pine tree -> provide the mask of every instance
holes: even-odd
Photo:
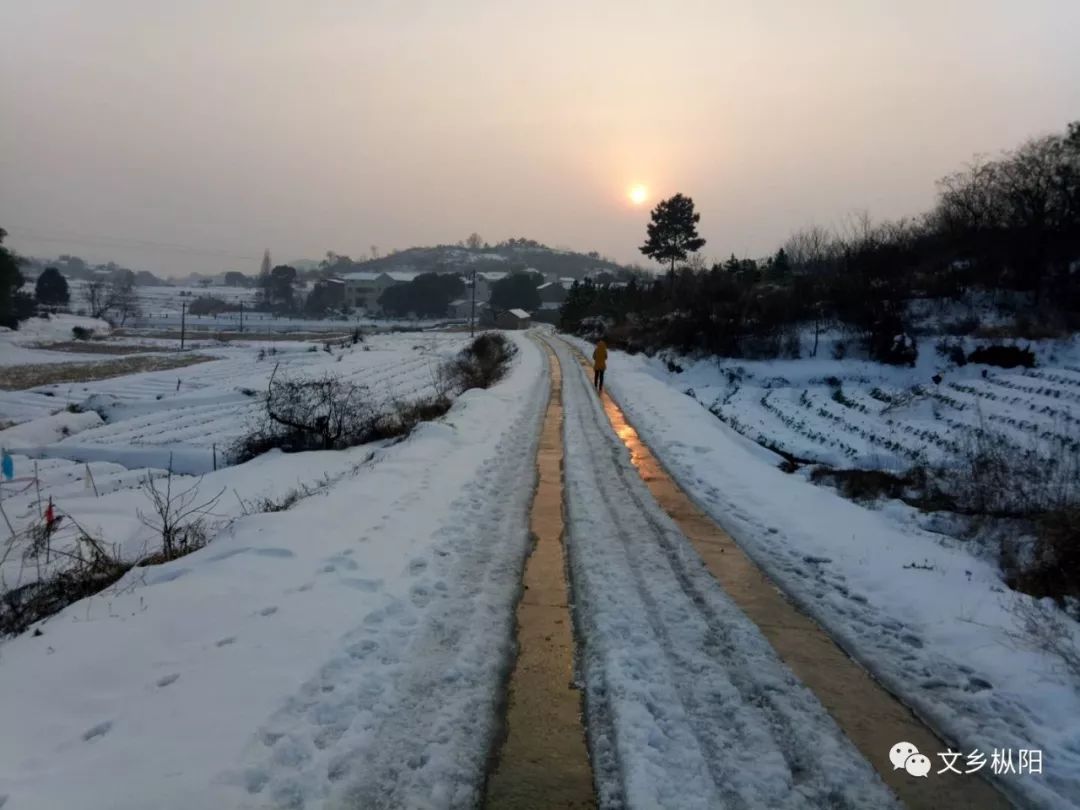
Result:
[[[259,298],[263,307],[269,309],[273,299],[271,273],[271,258],[269,249],[266,249],[261,263],[257,283],[259,290]]]
[[[698,236],[696,227],[701,215],[695,212],[693,200],[679,193],[669,199],[660,202],[651,213],[651,220],[647,227],[647,241],[640,249],[643,254],[659,262],[670,262],[669,274],[674,278],[675,262],[686,259],[687,255],[697,251],[705,245],[706,240]]]
[[[0,227],[0,326],[16,328],[19,320],[23,320],[31,314],[26,305],[26,296],[19,291],[24,282],[24,278],[19,269],[22,259],[1,245],[8,232]]]
[[[39,304],[50,305],[66,305],[69,301],[69,287],[67,281],[56,267],[47,267],[38,277],[35,287],[35,296]]]

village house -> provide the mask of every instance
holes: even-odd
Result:
[[[526,329],[531,325],[531,317],[529,312],[519,309],[511,309],[497,313],[495,320],[495,325],[501,329],[517,330]]]

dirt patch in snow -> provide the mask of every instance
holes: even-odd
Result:
[[[537,461],[538,483],[531,509],[531,530],[536,542],[526,564],[523,595],[517,609],[518,656],[509,684],[504,739],[487,786],[485,807],[520,810],[555,807],[582,810],[596,807],[592,774],[582,720],[581,694],[574,685],[574,645],[562,541],[564,527],[562,511],[562,413],[560,364],[553,351],[545,346],[551,371],[551,392],[541,436]]]
[[[49,384],[93,381],[131,374],[184,367],[216,359],[212,356],[196,354],[179,355],[138,355],[115,360],[85,363],[32,364],[0,367],[0,390],[21,390]]]
[[[66,341],[38,344],[33,347],[44,350],[83,354],[131,355],[150,352],[161,351],[161,347],[113,343],[95,340],[89,341]]]

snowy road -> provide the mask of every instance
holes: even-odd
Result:
[[[894,807],[893,797],[813,696],[780,661],[758,629],[740,612],[702,565],[687,540],[649,494],[565,343],[552,341],[564,369],[567,537],[577,630],[582,644],[589,742],[603,807]]]

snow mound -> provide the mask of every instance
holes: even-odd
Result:
[[[104,424],[100,416],[92,411],[75,413],[66,411],[29,421],[0,431],[0,446],[7,448],[16,448],[46,445],[91,428]]]

